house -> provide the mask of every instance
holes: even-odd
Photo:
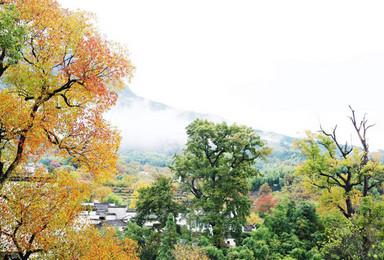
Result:
[[[103,226],[112,226],[122,230],[126,227],[127,223],[131,218],[127,218],[128,214],[127,210],[127,206],[120,206],[110,203],[101,203],[95,202],[93,203],[83,203],[84,210],[81,215],[89,224],[94,225],[98,228],[100,228]]]
[[[127,224],[136,216],[135,210],[126,206],[117,205],[110,203],[101,203],[96,202],[92,203],[83,203],[84,210],[81,215],[82,215],[86,222],[98,228],[105,226],[111,226],[116,228],[122,231],[126,228]],[[188,223],[185,216],[181,214],[175,218],[176,224],[182,226],[186,226],[190,230],[196,232],[203,232],[207,231],[212,232],[212,227],[196,220]],[[243,229],[243,233],[249,233],[257,229],[252,225],[246,225]],[[234,240],[229,234],[225,241],[231,247],[235,246]],[[148,221],[143,225],[149,228],[152,228],[154,224],[159,223],[156,221]],[[156,215],[152,215],[148,217],[151,219],[156,219]],[[199,214],[203,214],[201,211]]]

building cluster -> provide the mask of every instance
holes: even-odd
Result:
[[[81,216],[86,219],[89,224],[94,225],[98,228],[105,226],[111,226],[122,230],[126,227],[128,222],[135,216],[136,216],[136,212],[132,209],[131,209],[126,206],[121,206],[110,203],[102,203],[95,202],[91,203],[84,203],[83,206],[84,210],[82,212]]]
[[[89,224],[93,225],[97,228],[100,228],[104,226],[111,226],[118,229],[122,232],[127,226],[128,222],[132,220],[136,215],[135,210],[126,206],[122,206],[111,203],[102,203],[95,202],[91,203],[84,203],[83,205],[84,209],[81,215]],[[187,224],[186,218],[180,215],[175,219],[177,225],[186,226],[191,230],[196,232],[203,231],[206,227],[197,223],[193,223],[192,225]],[[248,233],[256,229],[253,225],[248,225],[243,228],[243,232]],[[155,221],[148,221],[143,225],[151,229],[157,222]],[[230,237],[226,239],[227,243],[231,246],[235,246],[234,240]],[[153,216],[151,218],[155,220],[156,216]]]

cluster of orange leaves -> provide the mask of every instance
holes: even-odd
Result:
[[[23,58],[17,64],[8,68],[0,80],[7,87],[0,89],[0,123],[3,133],[2,139],[8,143],[0,148],[0,161],[4,163],[2,175],[7,173],[7,179],[22,161],[36,160],[43,154],[54,151],[60,155],[70,156],[96,177],[104,177],[114,172],[117,157],[116,153],[120,142],[119,132],[103,119],[103,113],[115,103],[118,91],[123,85],[122,78],[130,79],[134,69],[127,57],[127,53],[121,46],[111,43],[102,37],[92,24],[92,15],[78,11],[74,12],[61,8],[55,0],[6,0],[5,4],[15,3],[20,13],[20,20],[27,32],[23,50]]]
[[[100,232],[79,216],[82,199],[89,194],[89,187],[65,173],[58,173],[57,175],[45,174],[35,174],[35,181],[17,182],[8,182],[3,188],[0,195],[1,208],[0,215],[0,238],[2,242],[1,251],[10,252],[17,252],[21,258],[38,254],[44,259],[137,259],[138,249],[137,243],[129,239],[119,240],[113,229],[105,229]]]
[[[270,213],[275,204],[279,201],[275,199],[274,199],[273,195],[269,194],[261,194],[254,203],[254,207],[256,212],[258,212],[263,215],[264,213],[268,212]]]
[[[44,154],[54,154],[58,156],[69,157],[80,166],[82,171],[90,173],[94,181],[100,181],[114,174],[120,140],[119,132],[104,119],[103,115],[116,101],[118,92],[123,86],[123,78],[130,79],[134,70],[124,48],[105,39],[92,24],[93,16],[85,12],[62,9],[56,0],[2,0],[1,5],[15,5],[20,17],[15,21],[25,28],[26,33],[22,43],[21,59],[7,68],[0,78],[0,252],[17,252],[22,259],[37,255],[43,259],[137,259],[138,245],[130,239],[119,240],[113,230],[107,228],[101,232],[80,221],[81,202],[89,192],[89,186],[79,183],[66,173],[57,173],[53,175],[35,173],[33,181],[19,182],[9,182],[10,177],[24,173],[26,163],[38,161]],[[7,55],[7,50],[0,46],[0,53]],[[0,15],[4,9],[0,5]]]

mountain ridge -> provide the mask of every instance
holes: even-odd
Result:
[[[106,115],[108,119],[121,130],[121,134],[123,138],[121,146],[121,152],[130,151],[156,152],[170,154],[181,150],[186,142],[187,138],[185,128],[189,123],[198,118],[206,119],[215,122],[227,121],[222,117],[210,114],[204,114],[193,111],[177,109],[162,103],[150,100],[146,98],[139,96],[130,89],[128,85],[124,89],[120,91],[116,106]],[[272,132],[263,131],[255,128],[255,132],[274,149],[287,149],[292,150],[291,145],[294,139],[293,137]]]

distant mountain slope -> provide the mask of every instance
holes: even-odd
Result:
[[[170,107],[164,104],[146,99],[137,95],[127,87],[119,93],[119,98],[116,106],[111,111],[107,113],[106,118],[111,121],[112,125],[117,126],[121,131],[122,138],[121,151],[144,151],[166,153],[172,154],[176,151],[180,150],[185,143],[187,138],[185,131],[185,127],[196,118],[201,118],[210,120],[215,122],[219,122],[225,120],[221,117],[209,114],[203,114],[191,111],[187,111]]]
[[[187,138],[185,131],[185,127],[196,118],[201,118],[210,120],[216,122],[224,121],[225,119],[219,116],[208,114],[203,114],[192,111],[186,111],[170,107],[164,104],[146,99],[137,95],[127,87],[120,92],[119,98],[116,106],[106,115],[108,119],[121,130],[122,139],[121,150],[122,154],[127,154],[133,151],[138,152],[153,152],[172,155],[176,152],[180,151],[186,142]],[[291,148],[294,138],[287,136],[271,132],[266,132],[259,130],[254,131],[274,149],[274,153],[271,159],[276,162],[280,161],[280,158],[286,158],[282,161],[298,157],[298,153]]]

